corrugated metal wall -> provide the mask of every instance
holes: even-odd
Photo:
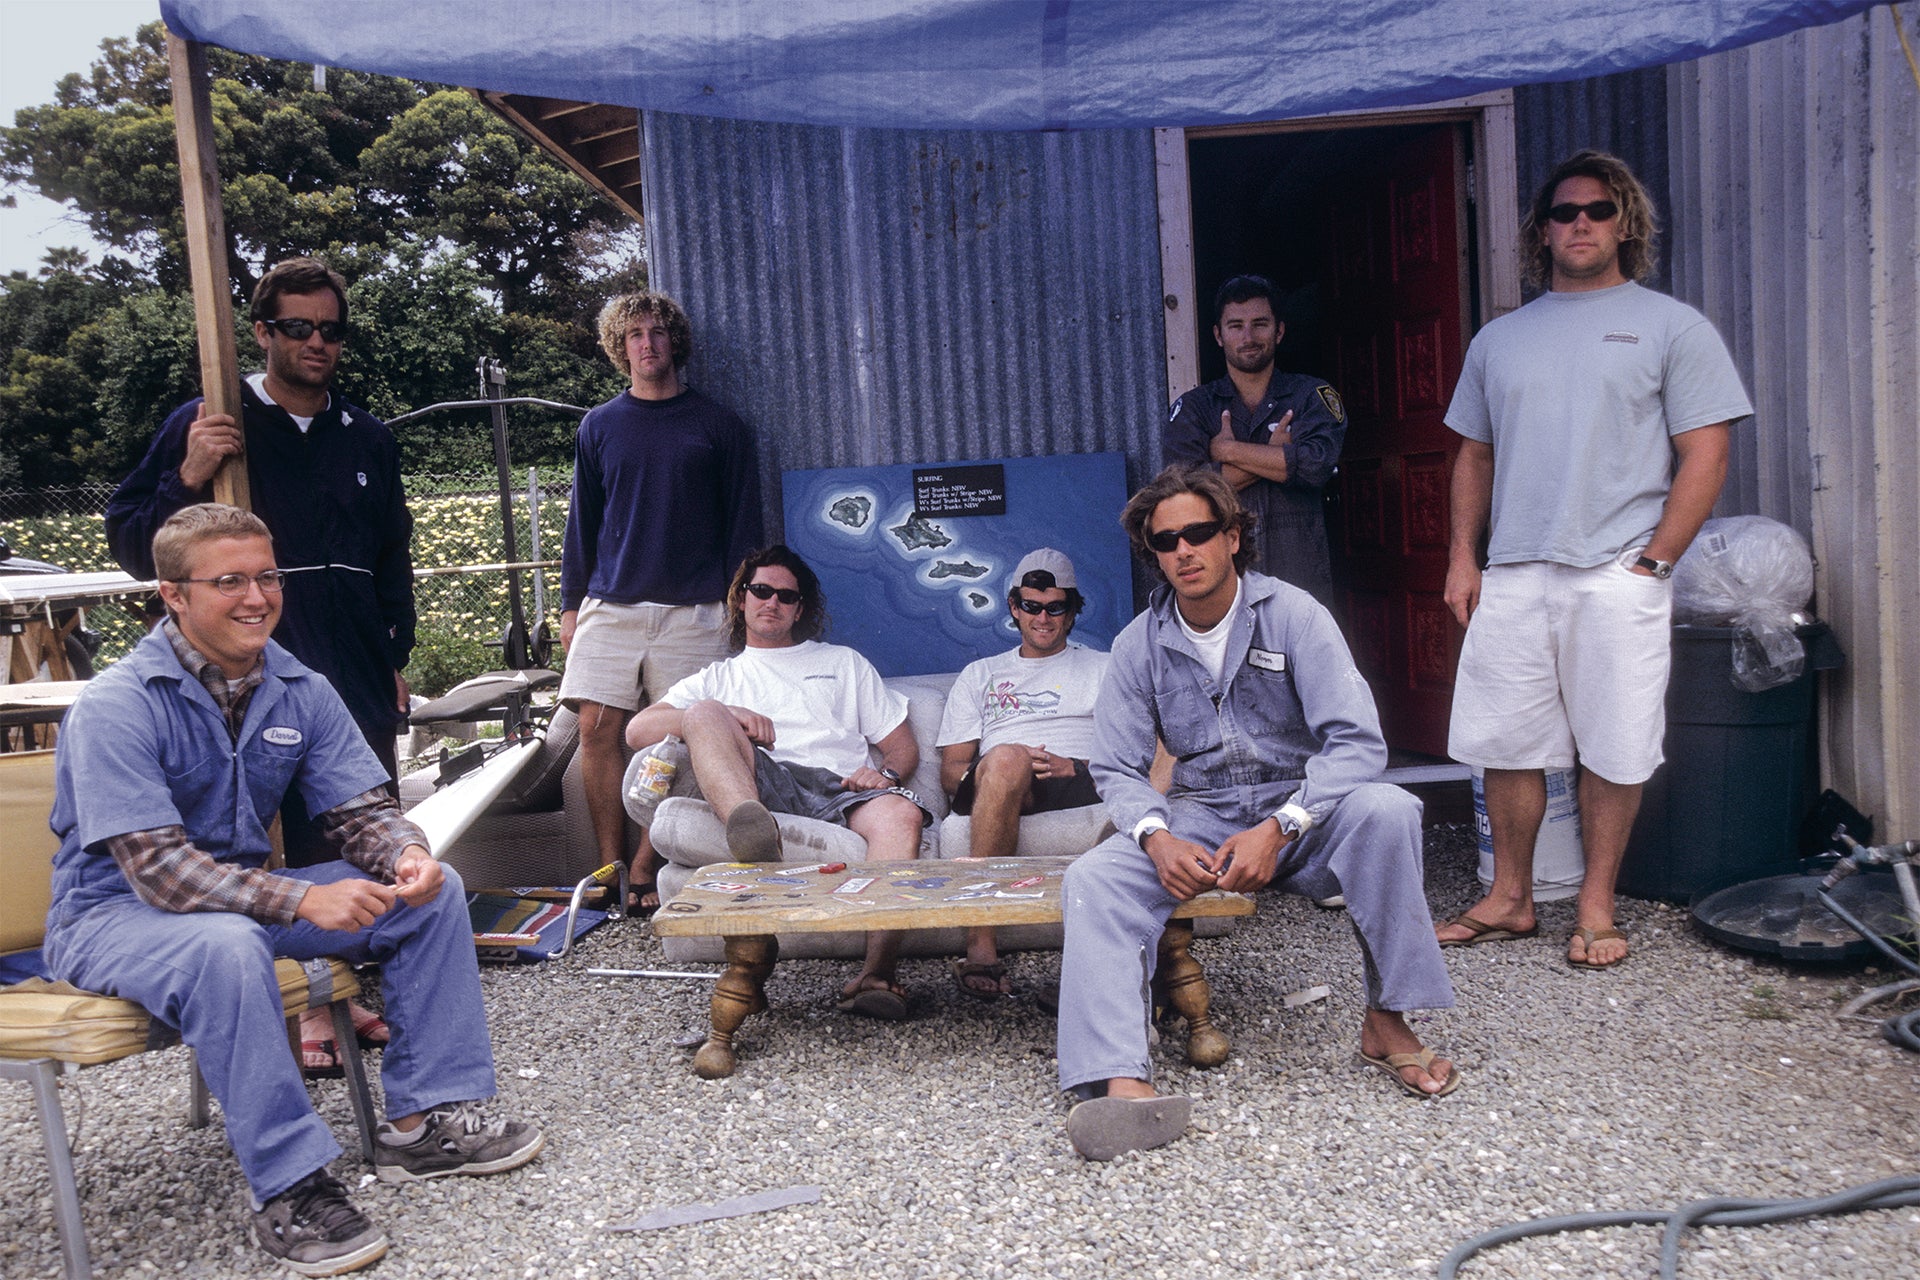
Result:
[[[1883,838],[1920,838],[1920,91],[1898,44],[1892,11],[1883,7],[1856,18],[1668,70],[1674,155],[1675,293],[1703,308],[1727,336],[1755,397],[1754,428],[1740,433],[1722,511],[1769,515],[1810,533],[1818,561],[1817,604],[1848,650],[1848,667],[1822,680],[1822,780],[1879,818]],[[1904,17],[1909,40],[1920,46],[1912,7]]]
[[[1516,87],[1514,91],[1515,135],[1519,198],[1524,218],[1526,202],[1558,163],[1577,150],[1596,147],[1619,156],[1631,166],[1663,213],[1674,207],[1670,195],[1666,69],[1654,68],[1577,81]],[[1648,285],[1670,292],[1668,254],[1663,252],[1659,269]]]
[[[747,417],[760,435],[771,528],[776,528],[780,470],[1113,450],[1127,454],[1131,484],[1156,462],[1167,399],[1153,144],[1149,131],[1026,134],[873,130],[744,123],[644,112],[643,178],[655,283],[688,304],[696,339],[691,379]]]

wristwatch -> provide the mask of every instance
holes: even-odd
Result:
[[[1674,570],[1673,562],[1653,559],[1641,554],[1634,562],[1634,567],[1647,570],[1653,577],[1664,580],[1670,579]]]
[[[900,785],[902,781],[902,776],[890,767],[882,766],[877,771],[893,785],[896,786]]]

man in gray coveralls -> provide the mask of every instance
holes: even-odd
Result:
[[[1169,468],[1131,499],[1121,517],[1137,552],[1151,554],[1166,583],[1116,641],[1097,710],[1091,772],[1119,832],[1075,862],[1066,875],[1058,1053],[1060,1086],[1084,1099],[1068,1115],[1068,1133],[1077,1151],[1093,1161],[1164,1144],[1185,1131],[1191,1099],[1157,1096],[1150,1082],[1147,1002],[1160,934],[1174,905],[1214,888],[1247,893],[1270,884],[1317,899],[1344,893],[1363,959],[1367,1003],[1359,1055],[1415,1097],[1442,1096],[1457,1087],[1460,1074],[1448,1060],[1421,1045],[1402,1011],[1452,1006],[1453,994],[1423,893],[1419,802],[1396,787],[1376,781],[1387,760],[1377,709],[1330,614],[1304,591],[1247,568],[1252,523],[1226,480],[1206,469]],[[1174,759],[1171,788],[1165,797],[1148,782],[1157,736]]]

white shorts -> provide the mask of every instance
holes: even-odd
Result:
[[[560,696],[565,705],[576,708],[582,700],[629,711],[656,700],[681,679],[728,656],[726,608],[722,601],[676,607],[651,603],[617,604],[588,597],[579,610],[574,637],[567,651]]]
[[[1671,666],[1671,582],[1628,571],[1640,548],[1611,563],[1586,569],[1539,561],[1490,567],[1483,576],[1480,600],[1469,624],[1457,672],[1448,749],[1455,760],[1486,769],[1566,769],[1578,762],[1606,780],[1626,785],[1645,781],[1663,760],[1665,695]]]

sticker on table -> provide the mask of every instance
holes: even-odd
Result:
[[[870,876],[851,878],[833,890],[834,896],[852,896],[858,894],[868,887],[875,883],[875,878]]]
[[[703,891],[727,894],[735,894],[748,892],[753,886],[749,883],[726,881],[717,881],[693,885],[693,889]]]
[[[1042,875],[1033,875],[1011,882],[1008,887],[1012,889],[1023,889],[1030,888],[1044,884],[1046,877]]]

